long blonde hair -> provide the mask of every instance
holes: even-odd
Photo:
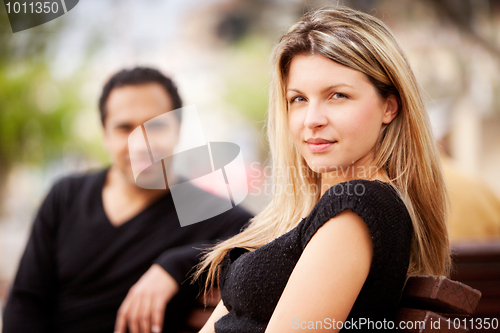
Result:
[[[317,54],[365,74],[383,98],[393,95],[398,98],[399,112],[392,122],[383,129],[375,153],[375,166],[385,172],[403,200],[412,220],[413,234],[408,275],[448,275],[451,261],[446,221],[447,207],[447,193],[435,142],[431,133],[429,120],[416,79],[401,46],[383,22],[367,14],[339,6],[306,13],[283,37],[274,48],[272,58],[274,66],[270,88],[267,129],[273,168],[274,196],[269,205],[253,219],[246,229],[239,234],[213,247],[204,257],[195,274],[195,279],[208,269],[206,287],[211,286],[218,278],[218,265],[230,248],[237,247],[255,250],[297,226],[301,219],[308,215],[320,197],[320,192],[310,190],[320,185],[321,178],[309,168],[294,144],[288,128],[286,94],[286,84],[290,63],[293,57],[299,54]]]

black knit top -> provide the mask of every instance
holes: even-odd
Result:
[[[335,185],[325,192],[310,214],[293,229],[254,251],[250,251],[237,247],[230,250],[221,264],[220,279],[221,297],[229,313],[218,320],[215,324],[215,333],[244,332],[255,333],[264,332],[290,276],[304,249],[317,230],[326,222],[344,210],[349,209],[361,216],[367,225],[373,241],[373,255],[369,274],[345,323],[355,321],[361,318],[374,321],[393,320],[406,277],[409,261],[412,232],[412,223],[405,205],[391,185],[378,181],[354,180]]]

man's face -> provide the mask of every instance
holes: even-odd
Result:
[[[111,157],[113,167],[119,170],[128,182],[135,183],[131,167],[128,142],[129,135],[133,130],[147,121],[158,116],[163,115],[161,123],[161,136],[162,140],[154,143],[160,146],[162,152],[168,152],[173,153],[174,146],[178,143],[180,126],[177,118],[173,112],[167,112],[173,109],[171,98],[163,87],[156,83],[147,83],[149,84],[124,86],[112,90],[105,106],[107,112],[104,127],[104,144]],[[134,162],[138,163],[151,164],[149,152],[144,149],[138,150],[134,149]]]

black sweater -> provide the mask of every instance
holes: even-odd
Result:
[[[215,323],[215,333],[255,333],[264,332],[290,276],[306,245],[320,227],[330,219],[348,208],[361,216],[367,225],[373,241],[373,256],[369,274],[346,321],[355,321],[361,318],[374,321],[393,320],[405,280],[409,261],[412,232],[412,222],[404,204],[391,185],[377,181],[355,180],[331,187],[322,197],[309,215],[300,222],[297,227],[254,251],[249,252],[245,249],[237,247],[230,250],[221,264],[220,280],[221,296],[229,313]],[[357,329],[366,330],[367,326],[361,327]]]
[[[237,207],[211,219],[184,227],[180,225],[170,193],[166,194],[127,222],[117,227],[113,226],[105,215],[102,202],[102,191],[106,174],[106,170],[95,174],[68,177],[58,182],[50,191],[37,214],[34,225],[4,312],[3,332],[113,332],[117,311],[129,289],[156,261],[180,284],[186,280],[190,270],[199,260],[199,248],[236,234],[251,217],[246,211]],[[198,286],[186,282],[181,285],[180,291],[167,306],[164,331],[173,332],[179,330],[198,291]]]

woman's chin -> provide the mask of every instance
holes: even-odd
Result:
[[[321,174],[334,172],[338,172],[341,168],[340,166],[330,164],[326,164],[318,163],[314,164],[310,163],[309,165],[308,163],[309,168],[316,173]]]

